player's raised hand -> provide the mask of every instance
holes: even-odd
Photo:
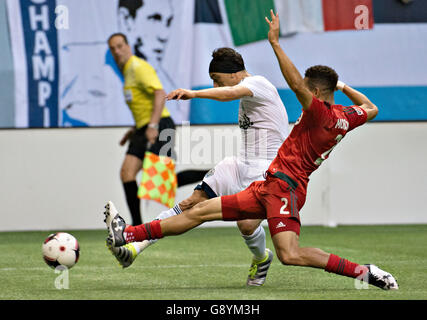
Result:
[[[185,89],[176,89],[168,94],[166,97],[167,100],[186,100],[190,99],[195,98],[195,94],[194,91]]]
[[[265,19],[266,21],[269,25],[268,39],[270,43],[277,43],[279,39],[279,35],[280,25],[278,13],[274,14],[273,10],[270,10],[271,18],[271,22],[266,16]]]

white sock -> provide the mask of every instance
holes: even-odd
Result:
[[[244,238],[245,242],[249,249],[253,254],[254,255],[254,259],[258,260],[262,260],[265,258],[266,252],[265,254],[266,246],[266,240],[264,228],[260,225],[254,232],[253,234],[248,236],[244,235],[241,236]]]
[[[178,204],[172,208],[164,211],[159,214],[154,220],[160,220],[165,219],[172,216],[177,215],[182,213],[182,211]],[[153,239],[149,240],[145,240],[141,242],[134,242],[132,243],[134,247],[136,250],[137,254],[140,254],[144,249],[158,241],[158,239]]]
[[[138,255],[146,248],[152,244],[149,240],[145,240],[141,242],[132,242],[131,244],[135,249]]]
[[[157,220],[162,220],[172,216],[177,215],[182,213],[182,211],[178,204],[172,208],[168,210],[162,212],[154,219]]]

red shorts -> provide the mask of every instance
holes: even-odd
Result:
[[[249,219],[267,219],[271,236],[273,236],[277,233],[285,231],[293,231],[299,235],[300,233],[300,219],[299,212],[304,204],[306,196],[305,191],[301,191],[300,188],[294,189],[286,182],[276,177],[268,176],[266,180],[253,182],[248,188],[236,194],[221,197],[223,220],[227,221],[231,221]]]

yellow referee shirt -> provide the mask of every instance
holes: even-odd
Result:
[[[154,95],[154,91],[157,90],[164,89],[153,67],[144,60],[134,55],[126,62],[126,63],[123,69],[124,81],[124,85],[123,89],[126,102],[132,112],[135,122],[136,128],[140,128],[150,122],[153,109]],[[161,117],[168,117],[171,115],[165,106],[164,108]]]

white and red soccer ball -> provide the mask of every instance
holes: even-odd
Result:
[[[50,235],[47,237],[42,246],[43,259],[50,267],[55,268],[61,265],[70,268],[74,266],[78,261],[80,252],[79,245],[77,239],[73,236],[67,233],[62,232],[58,232]]]

